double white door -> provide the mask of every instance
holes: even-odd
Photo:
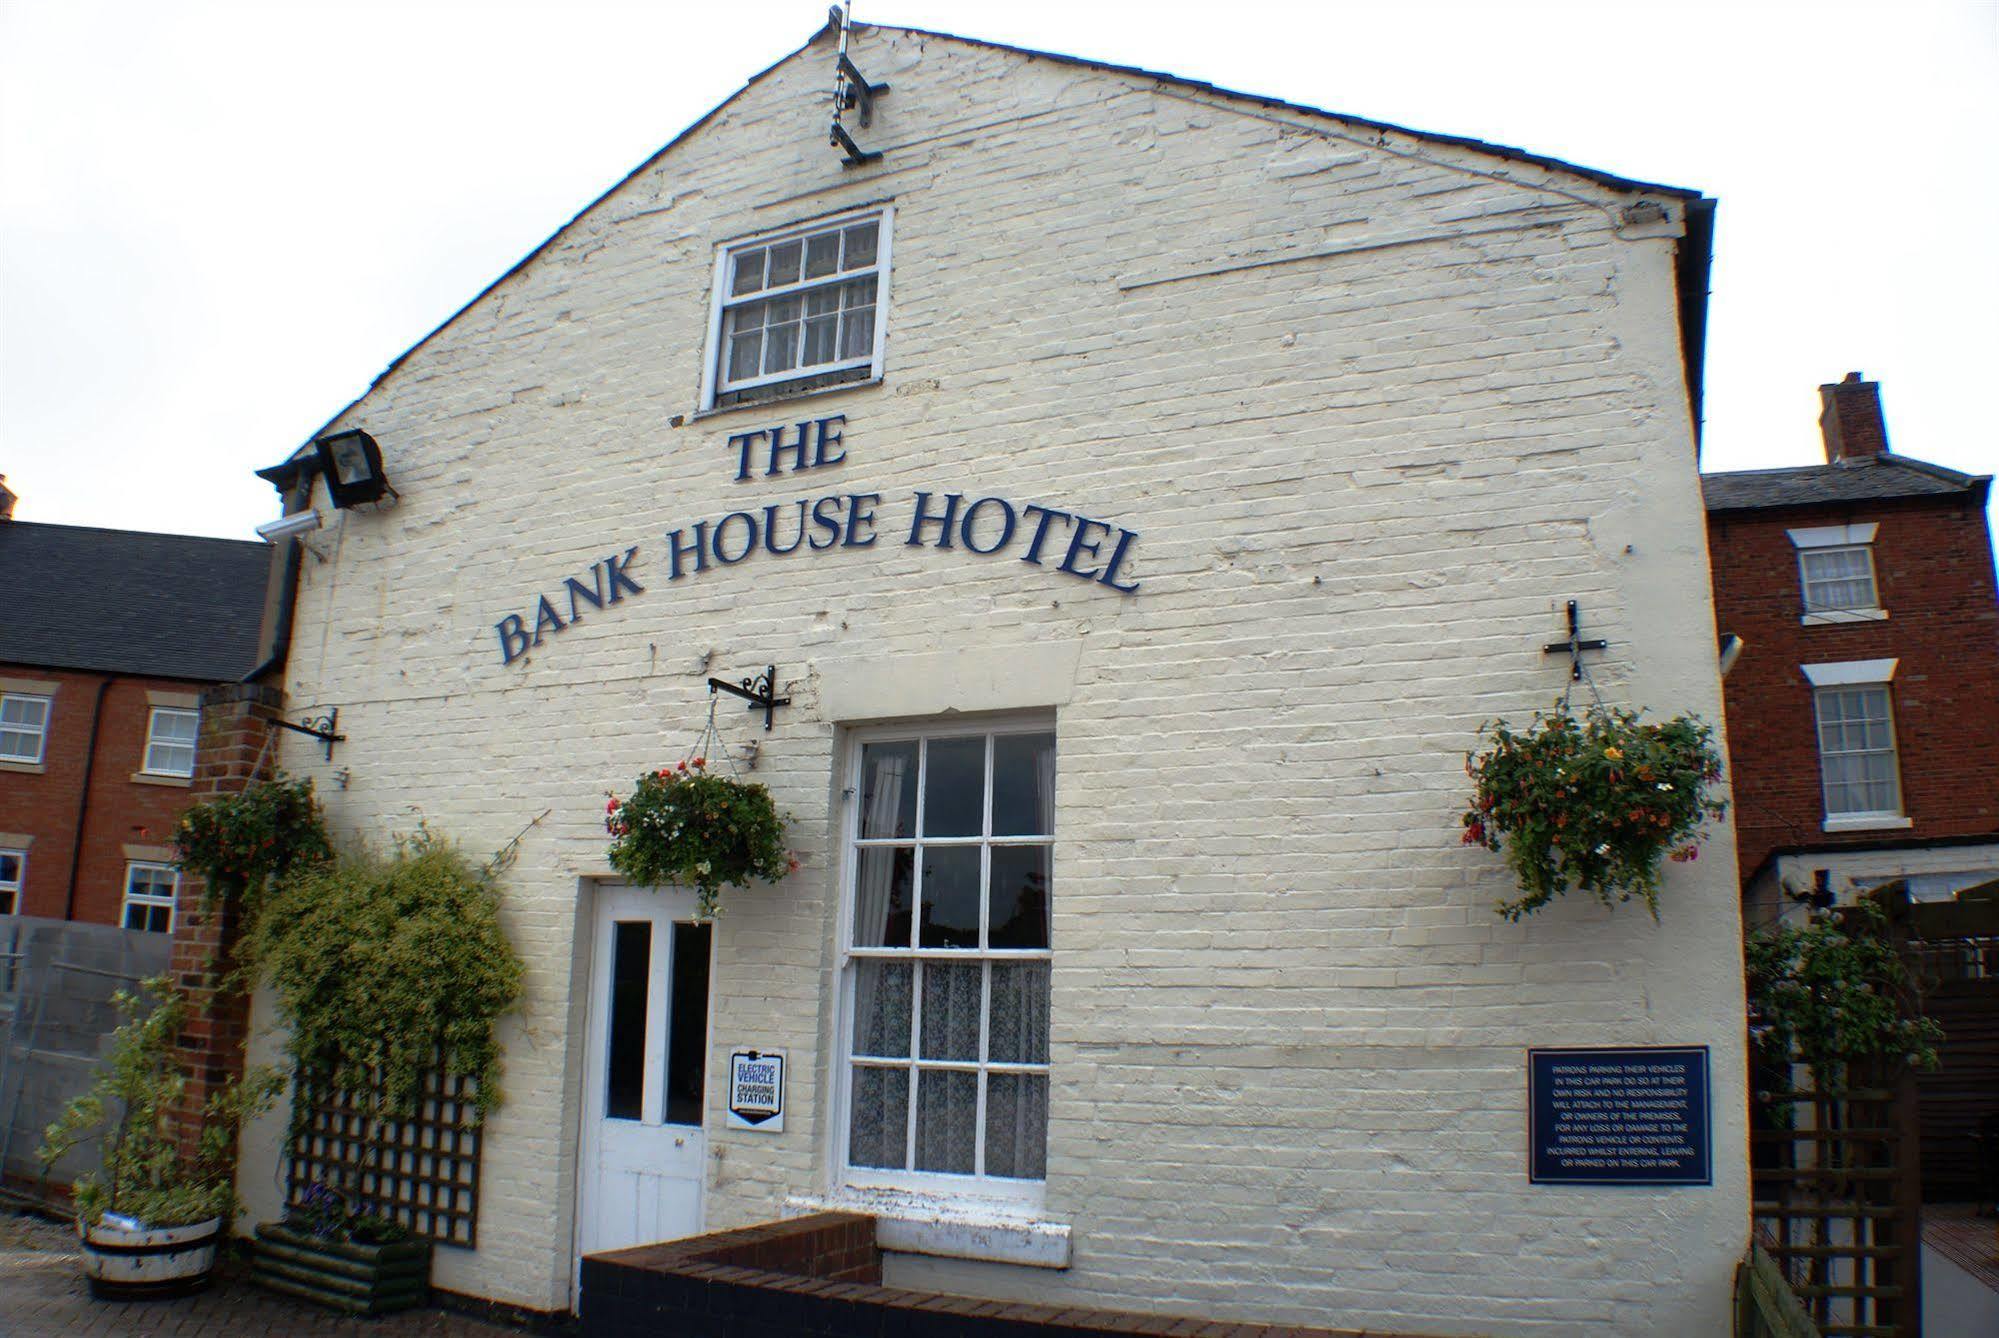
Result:
[[[696,1234],[701,1230],[712,925],[695,921],[695,896],[690,891],[605,885],[597,895],[588,1034],[589,1047],[578,1181],[577,1248],[580,1255]]]

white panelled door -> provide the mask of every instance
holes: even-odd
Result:
[[[694,921],[695,895],[690,891],[605,885],[598,891],[591,974],[585,1097],[578,1179],[577,1256],[695,1234],[702,1229],[705,1094],[712,925]]]

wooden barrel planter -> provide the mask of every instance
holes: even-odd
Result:
[[[112,1301],[185,1296],[205,1288],[211,1281],[223,1224],[219,1217],[204,1222],[183,1226],[156,1228],[119,1226],[102,1221],[78,1228],[86,1275],[92,1295]]]
[[[355,1314],[374,1315],[420,1306],[427,1302],[431,1246],[428,1240],[411,1240],[379,1245],[352,1244],[326,1240],[274,1223],[257,1225],[251,1279],[264,1288],[314,1301],[329,1308]]]

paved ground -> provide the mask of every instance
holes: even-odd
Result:
[[[40,1338],[44,1335],[175,1335],[225,1335],[229,1338],[319,1338],[323,1335],[372,1335],[381,1338],[521,1338],[521,1331],[430,1308],[372,1320],[341,1316],[251,1287],[238,1266],[228,1269],[209,1292],[185,1299],[123,1303],[93,1300],[82,1277],[73,1233],[69,1227],[0,1209],[0,1338]]]

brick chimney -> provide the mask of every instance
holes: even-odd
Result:
[[[0,522],[12,520],[14,507],[17,500],[17,495],[5,486],[5,474],[0,474]]]
[[[1862,380],[1862,372],[1849,372],[1842,382],[1819,387],[1823,406],[1820,421],[1827,461],[1835,464],[1878,456],[1888,450],[1885,423],[1880,403],[1878,382]]]

